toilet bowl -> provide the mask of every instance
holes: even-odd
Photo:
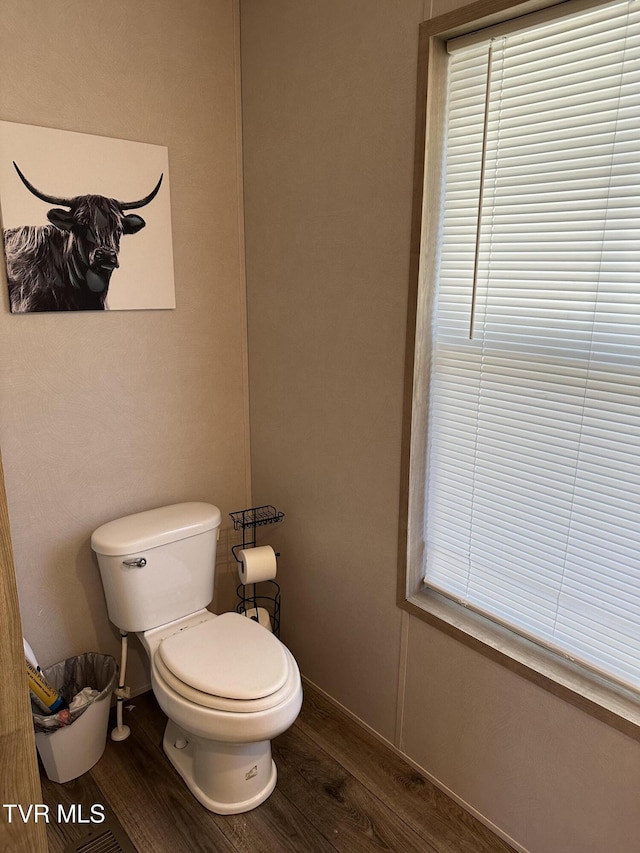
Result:
[[[205,608],[212,596],[219,509],[207,504],[191,503],[159,508],[105,524],[92,535],[92,548],[96,551],[110,618],[123,631],[135,631],[149,657],[153,693],[168,719],[162,749],[196,799],[208,809],[219,814],[236,814],[255,808],[273,792],[278,776],[271,754],[271,740],[291,726],[300,712],[303,695],[299,670],[293,655],[267,628],[239,613],[214,614]]]
[[[193,794],[206,808],[220,814],[240,813],[256,807],[271,794],[276,784],[277,772],[271,756],[271,740],[289,728],[298,716],[302,702],[302,690],[298,667],[292,655],[276,637],[256,622],[236,613],[228,613],[217,616],[205,610],[175,623],[145,632],[140,637],[151,661],[152,689],[161,708],[169,719],[163,742],[165,753]],[[207,649],[216,649],[214,656],[207,656]]]

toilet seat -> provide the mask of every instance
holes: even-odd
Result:
[[[163,663],[158,652],[154,657],[154,664],[157,678],[180,696],[196,705],[214,710],[227,711],[235,713],[252,713],[269,710],[286,701],[297,688],[298,682],[295,678],[295,669],[292,663],[291,653],[287,651],[287,680],[281,689],[268,696],[252,700],[236,700],[196,690],[175,676]]]
[[[225,613],[220,616],[189,626],[161,640],[153,659],[158,676],[179,695],[198,705],[219,710],[246,713],[269,709],[286,700],[296,680],[292,678],[295,668],[291,654],[277,638],[253,620],[236,613]]]

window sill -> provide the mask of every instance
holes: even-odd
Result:
[[[640,742],[640,697],[621,686],[615,684],[581,666],[546,649],[481,616],[433,591],[424,590],[400,602],[401,608],[507,668],[636,740]]]

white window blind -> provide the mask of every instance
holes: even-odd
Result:
[[[640,689],[640,6],[636,1],[607,5],[454,51],[450,57],[444,205],[430,378],[425,529],[425,584],[633,688]],[[470,338],[471,305],[476,299]]]

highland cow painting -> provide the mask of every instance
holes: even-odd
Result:
[[[10,310],[14,313],[91,310],[165,309],[175,307],[167,148],[159,146],[0,121],[0,205]]]

